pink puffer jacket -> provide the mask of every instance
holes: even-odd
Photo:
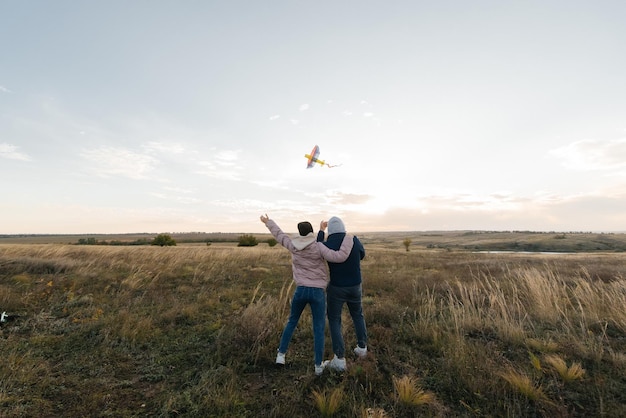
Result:
[[[326,261],[341,263],[347,259],[352,249],[354,243],[352,236],[347,234],[343,241],[340,249],[336,251],[330,249],[320,242],[316,242],[316,236],[312,233],[304,237],[299,236],[292,238],[283,232],[277,224],[272,220],[268,220],[266,226],[280,244],[292,253],[292,262],[293,278],[298,286],[321,288],[325,289],[328,282],[328,273]]]

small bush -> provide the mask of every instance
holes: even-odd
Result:
[[[160,234],[156,237],[155,237],[151,244],[152,245],[157,245],[162,247],[165,246],[176,246],[176,242],[170,235],[166,234]]]
[[[252,235],[248,234],[243,234],[245,235],[240,236],[238,246],[241,247],[247,247],[256,246],[258,245],[258,241],[256,237]]]
[[[78,241],[78,245],[96,245],[97,243],[97,242],[96,238],[91,237],[89,238],[80,238]]]

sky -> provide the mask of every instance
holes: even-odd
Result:
[[[339,215],[349,231],[511,230],[625,232],[626,226],[626,2],[599,0],[484,1],[280,0],[265,1],[219,0],[102,0],[0,0],[0,234],[52,234],[202,232],[268,232],[258,218],[266,213],[287,232],[297,231],[296,224],[307,219],[317,228],[320,220]],[[320,158],[337,167],[306,168],[305,155],[316,145],[320,147]]]

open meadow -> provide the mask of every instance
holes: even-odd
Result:
[[[8,315],[0,328],[0,417],[75,417],[79,416],[144,417],[403,417],[422,416],[445,417],[626,417],[626,264],[623,252],[585,252],[562,254],[489,253],[458,249],[455,243],[426,244],[413,237],[410,248],[404,248],[401,238],[375,241],[364,238],[367,254],[363,264],[364,311],[369,333],[368,355],[363,361],[348,355],[348,372],[339,373],[327,370],[317,378],[313,371],[313,347],[310,312],[305,311],[290,345],[285,368],[273,364],[293,291],[290,254],[280,246],[238,247],[234,244],[158,246],[83,246],[63,244],[0,244],[0,310]],[[343,322],[347,348],[355,346],[354,330],[346,309]],[[330,339],[326,329],[326,358],[331,358]],[[555,243],[568,241],[556,236]]]

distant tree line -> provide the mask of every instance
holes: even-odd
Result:
[[[100,245],[105,246],[109,245],[114,246],[126,246],[147,245],[170,246],[176,246],[177,242],[168,234],[159,234],[153,239],[143,238],[132,241],[128,241],[112,240],[108,241],[104,240],[98,240],[94,237],[82,238],[78,239],[77,245]],[[238,246],[247,247],[255,246],[259,244],[258,240],[254,235],[248,234],[243,234],[238,239]],[[271,238],[264,241],[271,247],[277,245],[276,239]],[[206,241],[207,246],[211,245],[211,242]],[[228,240],[218,240],[222,242],[228,242]],[[194,240],[189,242],[199,242]]]
[[[138,239],[133,241],[125,241],[113,240],[109,241],[103,240],[98,240],[92,237],[86,238],[80,238],[77,243],[77,245],[100,245],[107,246],[105,245],[118,246],[130,246],[147,245],[170,246],[176,246],[176,241],[168,234],[160,234],[152,240],[145,238]]]
[[[78,239],[77,245],[100,245],[123,246],[146,245],[150,245],[151,241],[145,238],[138,239],[138,240],[131,241],[109,240],[111,241],[101,240],[91,237],[87,238],[82,238]]]

